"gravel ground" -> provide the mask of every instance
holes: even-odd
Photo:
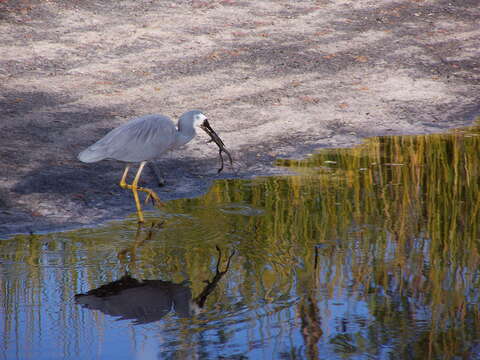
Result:
[[[247,177],[280,173],[271,163],[277,157],[301,157],[320,147],[342,147],[356,144],[366,137],[378,135],[433,133],[469,124],[480,111],[480,6],[478,0],[323,0],[317,1],[255,0],[166,1],[155,0],[0,0],[0,169],[0,234],[43,231],[93,224],[127,215],[135,210],[131,195],[117,186],[124,164],[106,161],[95,164],[82,164],[76,158],[77,153],[113,128],[133,117],[151,113],[161,113],[175,118],[188,109],[202,108],[235,157],[238,173],[226,171],[223,177]],[[216,146],[207,143],[204,133],[184,149],[173,152],[158,162],[167,175],[167,186],[157,189],[152,174],[145,172],[145,183],[156,190],[164,200],[196,196],[206,191],[216,175],[218,164]]]

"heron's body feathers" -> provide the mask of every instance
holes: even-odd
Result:
[[[136,162],[154,160],[170,149],[177,146],[177,142],[182,142],[176,127],[171,119],[162,115],[147,115],[132,120],[112,130],[101,139],[80,153],[78,157],[80,161],[89,163],[99,161],[105,159],[113,159],[128,162]]]

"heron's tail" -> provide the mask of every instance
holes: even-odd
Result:
[[[91,163],[96,162],[102,160],[106,158],[105,155],[95,149],[91,149],[93,148],[91,146],[78,154],[78,159],[83,162],[86,163]]]

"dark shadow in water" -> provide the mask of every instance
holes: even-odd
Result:
[[[225,270],[221,271],[220,266],[222,255],[221,249],[217,245],[218,257],[216,267],[216,272],[212,280],[205,280],[206,285],[197,297],[193,297],[189,282],[174,283],[170,281],[154,280],[139,280],[132,277],[127,273],[120,279],[106,284],[82,294],[75,294],[75,302],[85,308],[92,310],[98,310],[105,314],[116,317],[120,320],[133,320],[133,325],[145,324],[158,321],[173,310],[179,317],[186,318],[191,317],[199,313],[203,307],[207,298],[214,290],[221,279],[229,271],[231,260],[236,251],[232,251],[227,260]]]
[[[313,271],[310,271],[304,283],[305,287],[304,293],[299,302],[299,313],[301,321],[301,332],[305,347],[305,351],[309,359],[317,359],[319,355],[318,343],[323,334],[321,326],[321,320],[320,311],[317,303],[316,296],[318,289],[318,265],[319,257],[318,248],[316,245],[315,248],[314,266]]]

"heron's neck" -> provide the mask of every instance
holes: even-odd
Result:
[[[189,129],[182,129],[181,131],[177,131],[175,143],[177,147],[182,146],[186,144],[192,140],[195,137],[196,133],[194,128]]]

